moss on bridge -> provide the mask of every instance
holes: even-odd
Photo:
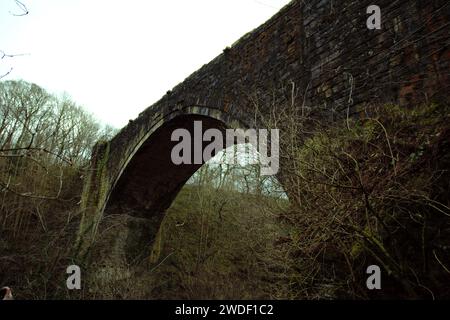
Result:
[[[80,208],[82,216],[79,233],[77,239],[77,252],[80,257],[84,257],[95,238],[99,223],[103,212],[103,208],[111,188],[108,172],[108,161],[110,153],[110,143],[107,141],[99,141],[94,148],[91,162],[91,166],[82,195]]]

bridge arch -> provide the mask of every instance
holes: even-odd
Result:
[[[226,128],[237,127],[242,128],[243,124],[236,120],[230,119],[222,110],[203,107],[192,107],[173,113],[159,121],[150,131],[146,133],[129,155],[112,182],[104,207],[104,212],[122,212],[132,216],[147,217],[163,213],[170,205],[180,189],[186,182],[204,163],[198,164],[187,164],[175,165],[171,160],[171,150],[177,142],[171,141],[171,134],[176,129],[187,129],[193,136],[193,129],[194,121],[201,121],[203,131],[212,128],[218,129],[224,132]]]
[[[228,125],[232,122],[231,116],[242,121],[254,114],[253,92],[269,96],[273,93],[292,87],[289,96],[302,95],[302,105],[312,110],[317,108],[330,110],[331,114],[344,117],[365,113],[371,104],[396,103],[402,106],[433,102],[448,103],[448,87],[449,49],[435,46],[448,40],[448,15],[443,14],[447,1],[439,0],[430,2],[402,0],[398,2],[383,0],[385,11],[383,29],[374,31],[364,27],[366,23],[365,9],[370,1],[351,1],[313,0],[306,6],[303,1],[293,0],[261,26],[245,35],[215,58],[188,77],[142,113],[110,141],[99,143],[95,146],[91,162],[91,170],[85,182],[81,205],[82,218],[78,244],[85,243],[84,239],[92,239],[104,210],[119,208],[139,212],[127,195],[132,193],[133,182],[126,180],[126,171],[133,171],[133,161],[150,137],[171,120],[183,115],[204,116]],[[414,45],[402,50],[397,50],[396,39],[409,39]],[[330,14],[330,7],[342,14]],[[147,209],[156,208],[151,203],[147,203]],[[331,32],[327,24],[333,25],[335,32]]]
[[[171,204],[180,190],[186,182],[204,163],[175,165],[171,160],[171,150],[177,142],[171,141],[171,135],[174,129],[187,129],[192,136],[194,121],[201,121],[203,132],[211,128],[218,129],[223,132],[228,128],[248,128],[248,124],[219,109],[202,106],[190,106],[182,108],[176,108],[165,113],[155,113],[151,118],[151,123],[131,123],[110,141],[98,143],[94,148],[91,163],[91,169],[83,191],[81,207],[82,219],[78,239],[79,251],[84,252],[95,238],[100,221],[105,214],[121,214],[147,220],[147,225],[152,225],[148,232],[154,236],[162,220],[165,211]],[[130,136],[127,132],[130,128],[134,129],[138,126],[140,130],[133,130]]]

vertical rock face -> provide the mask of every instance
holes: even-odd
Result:
[[[404,105],[435,101],[448,102],[450,59],[449,42],[449,4],[447,0],[424,1],[400,0],[354,1],[313,0],[309,1],[293,1],[263,25],[244,36],[212,61],[194,73],[170,91],[160,100],[145,110],[106,144],[94,150],[91,174],[85,185],[82,207],[83,217],[80,236],[90,230],[95,234],[97,221],[108,207],[119,208],[125,213],[148,218],[164,209],[175,196],[180,187],[196,169],[161,164],[168,162],[169,136],[163,129],[174,125],[176,119],[184,119],[178,126],[189,126],[195,117],[209,117],[211,127],[229,126],[235,120],[246,124],[253,117],[254,107],[250,97],[254,94],[269,94],[275,90],[293,86],[304,98],[305,106],[312,109],[319,107],[329,109],[331,114],[367,112],[370,104],[391,102]],[[366,25],[367,17],[366,8],[374,3],[381,8],[381,30],[369,30]]]

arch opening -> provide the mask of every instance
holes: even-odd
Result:
[[[207,116],[199,115],[180,115],[168,121],[149,136],[132,158],[116,183],[105,207],[105,214],[114,213],[120,213],[138,217],[149,218],[162,213],[169,207],[181,188],[188,180],[205,162],[179,165],[174,164],[171,158],[171,151],[178,141],[171,141],[171,135],[175,129],[185,129],[193,135],[195,121],[201,121],[204,130],[217,129],[224,132],[227,127],[223,121]],[[194,140],[192,139],[192,150],[194,147]],[[203,149],[208,142],[203,142]]]

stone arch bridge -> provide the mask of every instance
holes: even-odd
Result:
[[[300,1],[294,0],[264,24],[245,35],[230,47],[225,48],[221,54],[188,77],[121,130],[111,141],[99,142],[93,150],[90,173],[85,182],[81,206],[82,220],[79,235],[79,244],[83,246],[93,239],[103,213],[113,210],[129,215],[148,219],[154,227],[151,233],[158,229],[164,211],[190,176],[198,169],[200,165],[173,165],[170,160],[170,134],[174,128],[192,129],[193,120],[202,119],[204,127],[223,128],[247,121],[254,112],[250,98],[251,94],[269,92],[294,85],[309,109],[319,105],[334,112],[357,114],[371,104],[391,102],[404,105],[435,101],[447,102],[449,66],[449,2],[445,0],[428,1],[414,0],[353,0],[343,1],[321,0]],[[382,30],[368,30],[366,7],[375,3],[381,7]]]

